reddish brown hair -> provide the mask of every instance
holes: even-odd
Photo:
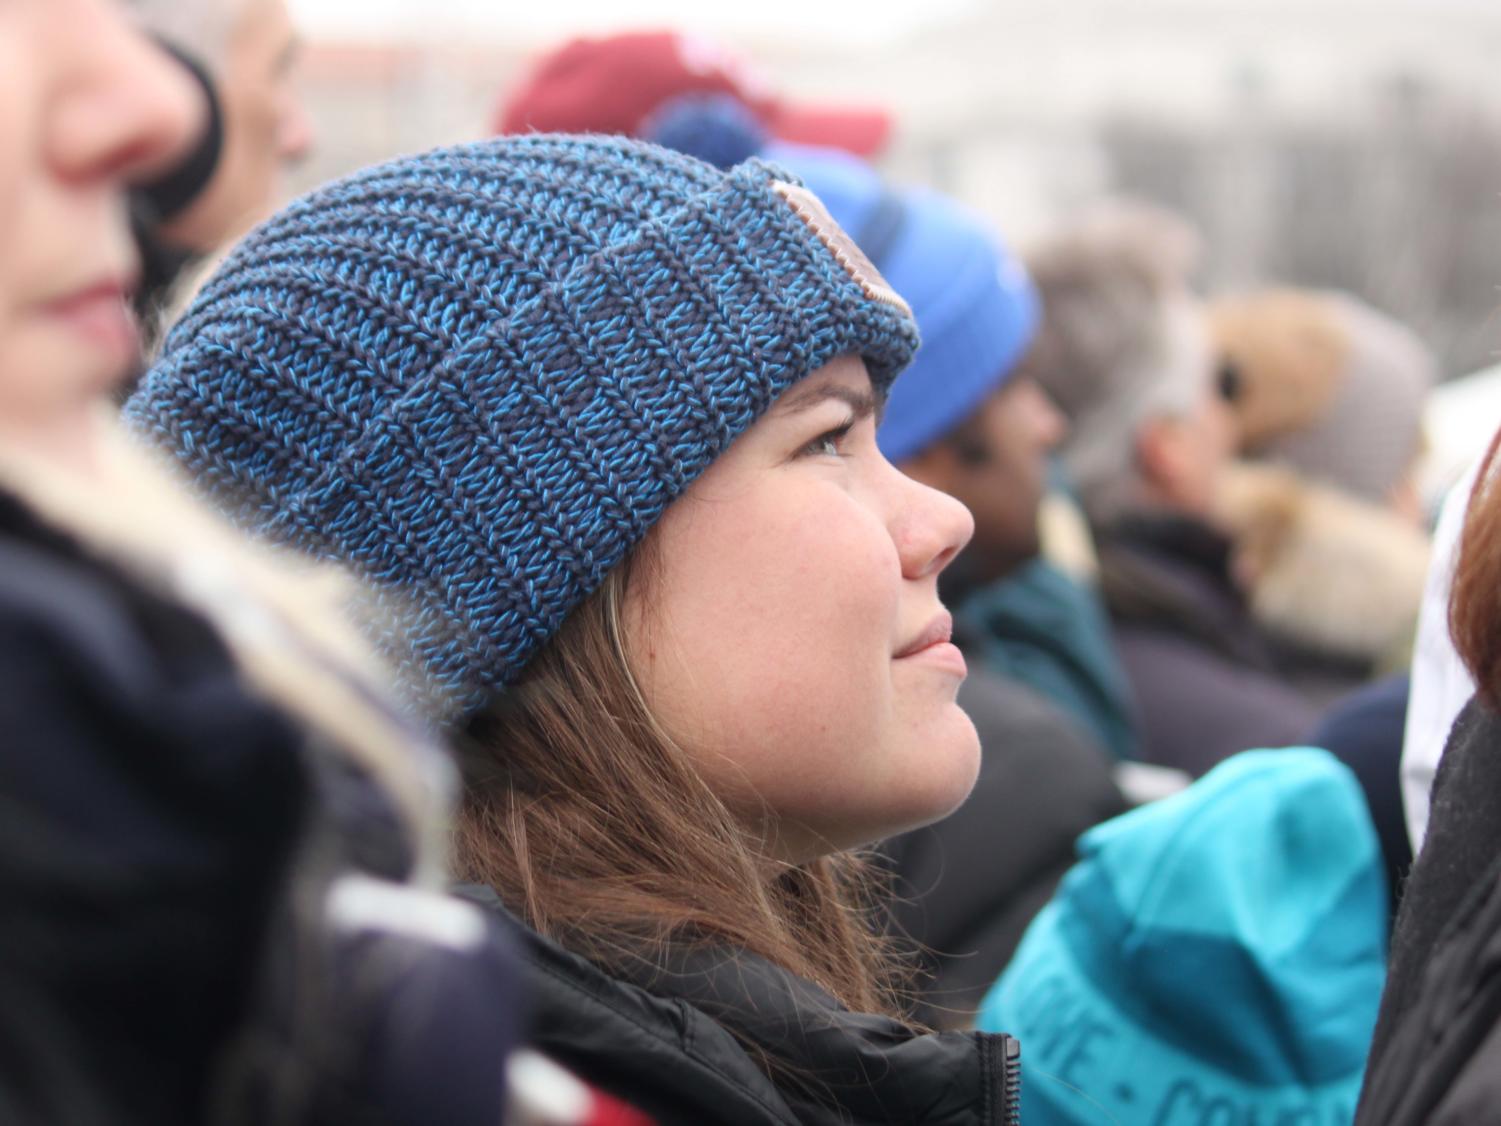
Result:
[[[1501,435],[1498,431],[1482,464],[1469,504],[1452,585],[1449,613],[1451,633],[1458,652],[1472,674],[1481,697],[1493,708],[1501,708],[1501,490],[1497,486],[1494,471]]]

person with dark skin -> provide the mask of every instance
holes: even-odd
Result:
[[[938,1023],[967,1022],[982,993],[1010,960],[1028,923],[1050,898],[1074,857],[1073,840],[1089,827],[1125,810],[1127,804],[1112,777],[1113,760],[1086,725],[1027,684],[988,669],[979,660],[959,699],[980,731],[984,756],[979,780],[969,801],[946,820],[888,843],[899,882],[895,913],[898,925],[921,944],[931,982],[926,988],[924,1016]],[[1030,378],[1004,379],[956,429],[899,465],[907,474],[964,502],[975,516],[976,537],[954,565],[944,596],[961,605],[970,590],[1001,582],[1038,556],[1037,515],[1045,489],[1049,451],[1064,431],[1062,420]],[[983,625],[957,615],[956,640],[967,653],[984,651]]]
[[[962,501],[975,517],[976,534],[965,555],[970,577],[977,582],[1004,578],[1041,552],[1038,514],[1048,483],[1048,456],[1067,430],[1062,417],[1031,377],[1020,371],[999,373],[1000,384],[964,420],[940,440],[900,463],[904,472]]]

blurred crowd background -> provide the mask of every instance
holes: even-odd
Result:
[[[1476,0],[756,0],[744,6],[593,0],[134,0],[143,37],[103,0],[41,0],[0,10],[0,38],[48,65],[0,67],[46,144],[11,126],[14,180],[56,211],[0,207],[16,270],[61,261],[75,277],[24,279],[0,408],[0,540],[22,545],[0,572],[2,759],[23,817],[0,818],[26,924],[0,970],[36,1009],[0,1004],[58,1063],[26,1071],[40,1107],[94,1081],[92,1057],[52,1031],[52,1005],[100,1052],[98,1122],[122,1096],[301,1121],[443,1121],[637,1123],[768,1122],[1015,1121],[1047,1126],[1113,1121],[1299,1121],[1471,1124],[1466,1107],[1501,1105],[1495,935],[1501,932],[1501,475],[1501,264],[1501,6]],[[668,521],[713,468],[730,481],[699,520]],[[137,444],[151,445],[232,525],[211,523]],[[921,631],[871,629],[873,607],[898,623],[914,591],[925,598]],[[535,1067],[579,1097],[560,1115],[527,1082]],[[949,679],[942,693],[887,669],[920,656]],[[327,574],[246,550],[239,531],[329,567]],[[157,889],[183,887],[205,922],[184,926]],[[97,205],[93,238],[61,208],[84,188]],[[186,843],[159,847],[137,808],[146,794],[160,823]],[[744,458],[791,415],[808,429]]]
[[[1501,7],[1478,0],[1164,0],[951,0],[922,4],[768,0],[745,6],[567,0],[541,5],[399,0],[382,4],[297,0],[290,6],[306,42],[301,78],[320,143],[294,176],[294,187],[308,187],[386,156],[487,133],[499,99],[525,77],[529,61],[570,35],[659,26],[698,32],[751,60],[769,86],[794,100],[884,108],[895,124],[879,163],[896,181],[934,185],[989,216],[1009,239],[1021,241],[1102,196],[1127,194],[1164,204],[1193,220],[1205,237],[1200,282],[1210,292],[1267,282],[1347,289],[1413,327],[1440,356],[1442,377],[1451,378],[1495,362],[1494,248],[1501,240],[1501,84]]]

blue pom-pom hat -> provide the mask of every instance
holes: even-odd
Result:
[[[384,639],[402,673],[466,712],[515,679],[570,612],[619,564],[688,485],[789,386],[841,354],[860,354],[881,391],[910,360],[918,340],[910,312],[792,175],[755,160],[727,172],[651,145],[614,138],[536,135],[444,149],[378,166],[311,193],[250,234],[204,286],[127,407],[126,418],[174,458],[246,528],[320,558],[351,565],[402,618],[403,639]]]

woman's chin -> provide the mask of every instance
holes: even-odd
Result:
[[[941,820],[959,808],[970,795],[978,778],[981,761],[981,750],[978,736],[968,715],[955,706],[942,734],[927,744],[926,760],[913,784],[912,792],[925,798],[924,809],[914,811],[914,828]]]
[[[870,834],[866,843],[887,838],[940,821],[958,809],[971,794],[978,777],[981,760],[980,741],[969,717],[955,706],[940,728],[930,730],[914,747],[910,768],[889,786],[889,796],[897,803],[887,807],[883,824]]]

